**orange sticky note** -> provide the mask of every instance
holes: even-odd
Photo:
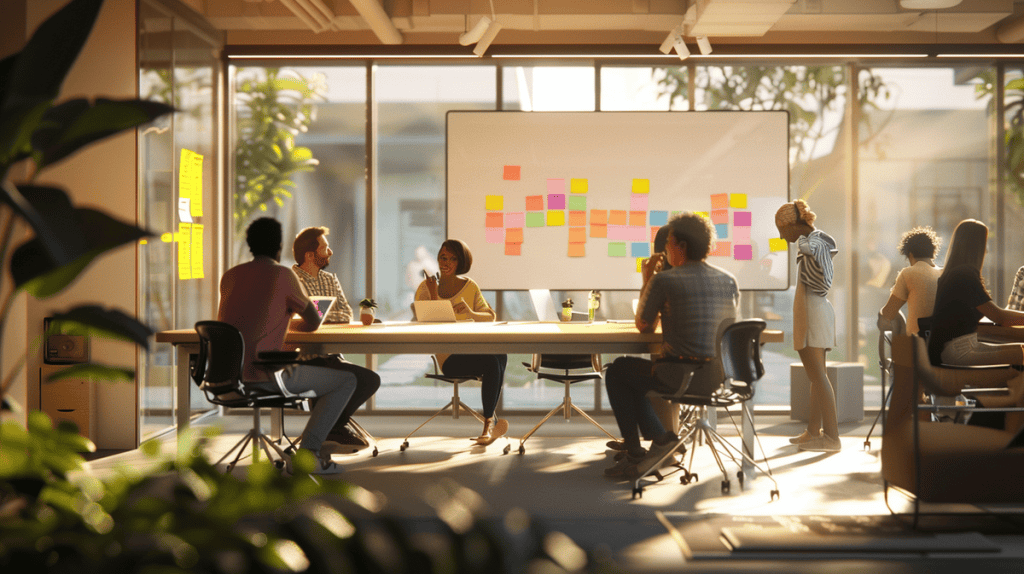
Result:
[[[627,211],[623,210],[611,210],[608,222],[608,224],[615,225],[627,225]]]
[[[568,246],[568,257],[585,257],[585,244],[581,243],[570,243]]]
[[[543,195],[535,195],[531,196],[526,196],[526,204],[525,208],[529,211],[540,211],[544,209]]]
[[[715,246],[715,247],[709,255],[712,256],[724,256],[728,257],[732,255],[731,250],[731,242],[727,241],[718,241]]]
[[[505,231],[505,243],[523,243],[523,228],[507,228]]]
[[[729,219],[727,209],[716,209],[711,211],[711,219],[713,223],[718,224],[727,224]]]
[[[503,227],[503,213],[499,212],[490,212],[486,214],[486,227]]]
[[[569,230],[569,243],[586,243],[586,227],[571,227]]]
[[[569,211],[569,217],[568,224],[571,226],[586,226],[586,211]]]
[[[723,193],[721,194],[713,194],[710,196],[712,209],[725,209],[729,207],[729,194]]]
[[[598,224],[592,223],[590,227],[590,237],[595,238],[607,238],[607,224]]]
[[[652,227],[650,228],[651,234],[651,240],[652,244],[655,242],[657,233],[660,228],[658,227]]]
[[[646,211],[629,211],[629,221],[628,225],[633,226],[646,226]]]
[[[521,253],[521,243],[505,243],[505,256],[519,256]]]
[[[521,166],[515,165],[504,165],[503,180],[520,180]]]
[[[591,224],[608,224],[608,214],[607,210],[591,210],[590,213]]]

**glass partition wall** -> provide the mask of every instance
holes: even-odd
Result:
[[[865,405],[876,408],[880,401],[876,318],[904,261],[897,251],[899,235],[917,225],[931,225],[946,241],[958,220],[974,216],[993,227],[985,278],[996,300],[1004,302],[1015,272],[1024,261],[1024,247],[1008,232],[1023,223],[1020,165],[1009,167],[1007,157],[1020,157],[1021,69],[989,61],[956,66],[898,62],[771,62],[768,58],[756,61],[701,60],[678,67],[643,63],[587,61],[568,65],[542,65],[532,61],[500,65],[477,61],[411,64],[396,59],[376,61],[327,60],[290,65],[289,61],[232,60],[229,83],[235,93],[229,107],[238,128],[230,137],[234,146],[247,145],[243,127],[255,112],[253,95],[268,78],[284,79],[276,96],[294,111],[291,148],[298,164],[283,192],[249,206],[238,203],[245,183],[239,176],[237,148],[231,228],[236,239],[252,218],[266,213],[282,220],[287,238],[309,225],[327,225],[335,255],[328,270],[336,272],[351,303],[369,295],[377,299],[383,320],[409,320],[413,292],[424,271],[436,269],[436,250],[445,236],[445,114],[451,110],[593,111],[654,110],[695,113],[705,110],[788,110],[790,117],[791,198],[804,197],[819,216],[818,224],[840,242],[835,285],[830,298],[837,311],[838,346],[827,355],[830,361],[858,362],[865,366]],[[790,342],[792,291],[743,292],[740,314],[767,318],[770,328],[785,330],[787,343],[765,347],[767,374],[755,400],[761,409],[789,409],[789,364],[799,362]],[[422,377],[432,366],[429,356],[348,357],[380,371],[384,385],[367,408],[383,412],[437,409],[451,391]],[[545,412],[561,400],[561,389],[541,387],[520,364],[530,357],[513,355],[509,360],[502,412]],[[534,319],[534,312],[525,292],[484,292],[503,320]],[[604,292],[600,317],[630,318],[633,293]],[[573,390],[573,400],[589,410],[607,411],[607,399],[591,384]],[[231,264],[249,257],[235,239],[230,249]],[[585,298],[586,293],[552,292],[555,300]],[[469,405],[479,407],[478,393],[463,393]],[[680,142],[681,153],[701,142]]]

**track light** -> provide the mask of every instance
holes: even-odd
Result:
[[[678,26],[671,31],[662,43],[659,49],[663,54],[669,54],[677,41],[677,37],[681,40],[682,32],[681,26]]]
[[[709,41],[706,36],[697,36],[696,39],[697,44],[702,55],[708,55],[712,53],[712,47]]]
[[[684,60],[690,56],[690,52],[688,48],[683,40],[682,36],[676,36],[673,46],[677,54],[681,60]]]
[[[483,16],[476,24],[473,28],[467,31],[459,37],[459,43],[465,47],[478,42],[482,38],[492,21],[489,17]]]
[[[479,57],[482,57],[501,29],[502,27],[498,22],[493,21],[488,24],[486,31],[477,43],[473,50],[474,54]]]

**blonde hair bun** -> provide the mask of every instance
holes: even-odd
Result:
[[[780,207],[775,216],[775,220],[776,226],[780,228],[797,223],[805,223],[812,226],[816,218],[816,214],[810,210],[809,205],[803,199],[798,199],[784,204]]]

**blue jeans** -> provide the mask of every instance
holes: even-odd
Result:
[[[642,450],[640,442],[640,432],[647,440],[653,440],[666,434],[666,430],[658,418],[646,394],[658,386],[658,381],[652,373],[654,363],[646,358],[628,357],[618,357],[607,370],[605,378],[606,389],[612,409],[627,451],[634,453]]]
[[[311,414],[304,430],[300,447],[318,453],[326,437],[342,413],[356,389],[357,377],[351,372],[326,367],[298,364],[281,371],[281,379],[284,386],[290,393],[316,397]]]

